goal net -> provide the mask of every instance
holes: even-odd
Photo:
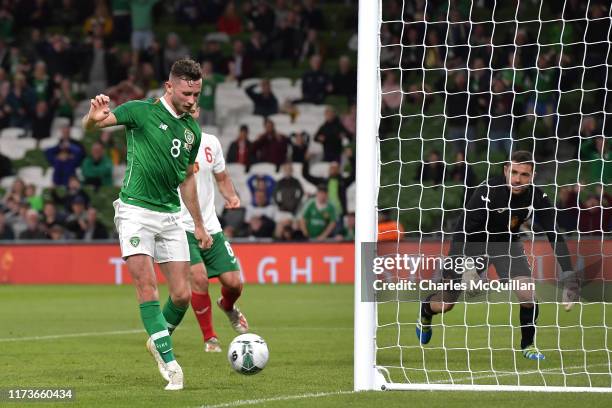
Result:
[[[612,308],[610,286],[612,279],[612,141],[610,137],[611,5],[608,1],[385,0],[360,2],[359,13],[356,273],[355,278],[355,389],[442,389],[447,390],[612,391]],[[441,262],[447,259],[452,232],[460,232],[470,198],[482,182],[487,187],[493,177],[501,177],[513,151],[531,152],[536,166],[532,186],[542,191],[554,215],[555,226],[546,230],[532,214],[534,201],[525,208],[529,213],[519,232],[539,308],[532,347],[546,359],[526,359],[521,346],[522,333],[515,279],[501,280],[494,265],[479,276],[473,272],[460,277],[473,290],[463,291],[453,309],[433,316],[430,341],[425,345],[417,333],[422,303],[443,279]],[[581,297],[568,312],[562,302],[562,270],[549,236],[567,242],[572,268],[580,279]],[[509,271],[513,270],[522,254],[511,253]],[[486,215],[482,222],[482,233],[489,236]]]

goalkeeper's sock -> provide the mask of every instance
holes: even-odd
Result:
[[[435,293],[427,296],[424,301],[421,302],[421,321],[424,323],[429,324],[436,313],[431,308],[431,299],[435,294]]]
[[[521,341],[521,349],[524,349],[534,343],[535,327],[539,313],[539,307],[536,301],[532,307],[528,307],[520,306],[519,314],[521,327],[521,332],[522,336]]]
[[[191,301],[191,305],[199,325],[205,341],[217,336],[213,327],[212,316],[211,299],[209,294],[207,293],[192,292]]]
[[[222,298],[220,302],[221,306],[225,311],[229,311],[233,310],[235,303],[241,294],[242,288],[242,284],[237,288],[229,288],[224,286],[221,288]]]
[[[167,301],[164,306],[163,311],[163,315],[167,323],[167,327],[170,334],[173,332],[182,320],[189,306],[183,307],[179,306],[175,304],[169,296]]]
[[[172,349],[172,341],[167,327],[167,323],[163,315],[160,310],[160,306],[159,301],[151,301],[140,304],[140,314],[146,331],[154,343],[164,362],[168,363],[169,362],[175,360]]]

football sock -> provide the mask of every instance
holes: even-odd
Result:
[[[227,311],[231,311],[233,308],[235,303],[241,294],[242,288],[242,282],[239,287],[235,289],[233,288],[228,288],[224,286],[221,289],[222,296],[221,303],[222,308]]]
[[[427,321],[431,321],[433,315],[438,314],[432,310],[430,305],[430,301],[431,299],[435,294],[436,293],[428,295],[422,303],[421,301],[421,317]]]
[[[166,363],[175,360],[172,350],[172,343],[170,335],[167,329],[167,324],[162,313],[161,314],[159,301],[150,301],[140,304],[140,314],[146,331],[153,341],[162,358]]]
[[[188,308],[189,307],[181,307],[174,304],[170,296],[164,306],[163,311],[163,315],[167,323],[167,327],[170,334],[173,332],[182,320]]]
[[[212,318],[211,299],[209,293],[204,293],[192,292],[191,300],[191,304],[205,341],[213,337],[217,337],[213,327]]]
[[[538,304],[539,303],[535,302],[533,307],[527,307],[521,306],[519,313],[521,328],[521,350],[533,344],[534,340],[535,330],[535,326],[539,313],[539,309]]]

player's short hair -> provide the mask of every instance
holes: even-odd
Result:
[[[514,152],[513,152],[511,156],[511,161],[514,162],[522,164],[527,164],[531,165],[532,169],[532,171],[535,170],[535,162],[531,153],[531,152],[523,150],[519,150]],[[511,163],[506,163],[509,164]]]
[[[182,58],[173,63],[170,73],[170,78],[176,78],[188,81],[199,81],[202,77],[200,66],[197,62],[189,58]]]

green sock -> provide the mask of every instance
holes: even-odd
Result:
[[[180,307],[174,304],[170,296],[169,295],[168,299],[163,308],[163,315],[167,323],[167,328],[171,335],[176,328],[182,320],[185,314],[189,307]]]
[[[165,319],[160,310],[160,306],[159,301],[150,301],[140,304],[140,313],[145,329],[153,341],[162,358],[166,363],[175,360],[172,350],[172,343]]]

